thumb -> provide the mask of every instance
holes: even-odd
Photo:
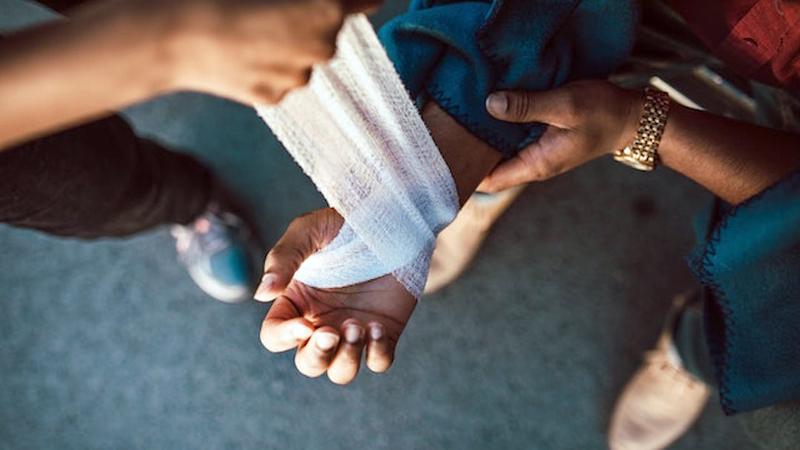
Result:
[[[302,263],[309,257],[327,245],[338,233],[344,222],[343,218],[332,208],[317,210],[294,219],[290,224],[284,234],[267,255],[264,266],[264,276],[254,296],[257,301],[268,302],[280,295],[287,286]]]
[[[530,144],[513,157],[495,167],[484,179],[479,186],[478,190],[493,193],[521,184],[536,181],[544,181],[574,168],[593,158],[592,154],[581,151],[579,147],[575,145],[570,132],[553,127],[549,127],[543,136],[537,141]]]
[[[533,181],[528,162],[523,158],[518,155],[510,159],[501,163],[490,172],[482,181],[476,190],[481,192],[485,192],[494,194],[518,185]]]
[[[503,121],[519,123],[539,122],[565,128],[569,120],[569,107],[571,99],[571,93],[566,89],[561,88],[547,91],[532,92],[528,91],[500,91],[492,93],[486,98],[486,109],[494,117]]]
[[[262,323],[260,338],[263,346],[272,352],[282,352],[296,347],[304,342],[311,336],[315,329],[314,325],[305,318],[291,301],[283,295],[276,299]]]

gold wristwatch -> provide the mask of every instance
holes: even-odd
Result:
[[[647,87],[644,92],[645,99],[642,114],[640,118],[636,137],[631,144],[613,154],[615,160],[639,170],[646,171],[653,171],[658,163],[658,147],[666,125],[670,104],[669,95],[653,87]]]

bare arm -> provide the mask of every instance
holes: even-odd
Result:
[[[659,154],[664,165],[690,178],[729,203],[737,204],[755,195],[776,182],[800,165],[800,136],[793,134],[761,127],[675,105],[668,120]]]
[[[482,180],[500,160],[501,156],[488,145],[474,136],[434,103],[430,101],[422,111],[422,116],[441,154],[448,166],[456,184],[459,195],[460,204],[463,205]]]
[[[48,24],[17,33],[0,41],[0,150],[21,142],[92,118],[169,91],[189,89],[211,93],[247,103],[272,103],[279,100],[286,91],[307,82],[311,65],[333,55],[336,35],[346,13],[373,3],[368,1],[312,0],[280,1],[226,0],[107,0],[91,3],[72,12],[70,19]]]
[[[18,33],[0,42],[0,121],[0,149],[46,132],[62,128],[166,91],[172,82],[166,61],[159,61],[158,46],[154,45],[164,32],[159,25],[148,18],[146,12],[137,10],[135,1],[124,16],[106,9],[83,12],[72,20],[56,22]]]
[[[523,182],[543,180],[567,171],[597,157],[612,153],[633,141],[643,102],[641,92],[621,89],[603,81],[587,81],[574,83],[552,91],[500,93],[507,101],[498,103],[487,102],[488,110],[499,119],[517,122],[541,122],[549,125],[541,140],[525,149],[516,157],[494,169],[481,188],[495,191]],[[737,204],[758,193],[800,166],[800,136],[732,120],[673,104],[659,149],[660,158],[664,165],[692,179],[729,203]]]

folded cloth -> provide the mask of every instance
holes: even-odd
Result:
[[[545,90],[575,79],[605,77],[626,59],[634,41],[638,15],[636,4],[633,0],[481,0],[466,1],[446,0],[412,0],[410,10],[383,26],[379,36],[410,94],[419,107],[430,98],[475,135],[508,157],[539,137],[543,131],[542,126],[501,122],[489,116],[485,109],[485,98],[491,91],[503,89]]]
[[[706,288],[709,295],[705,307],[705,330],[717,376],[721,404],[727,414],[751,410],[800,398],[800,171],[796,171],[765,191],[736,207],[725,206],[720,200],[698,224],[699,244],[688,259],[692,270]]]

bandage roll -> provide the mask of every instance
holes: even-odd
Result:
[[[391,274],[412,294],[419,297],[424,287],[436,236],[441,229],[453,220],[458,209],[457,190],[447,166],[366,17],[359,14],[347,19],[337,41],[337,54],[329,63],[315,67],[309,85],[291,93],[277,106],[257,107],[259,113],[330,204],[344,217],[346,223],[335,239],[325,248],[305,261],[296,274],[295,279],[314,287],[329,288],[348,286]]]

